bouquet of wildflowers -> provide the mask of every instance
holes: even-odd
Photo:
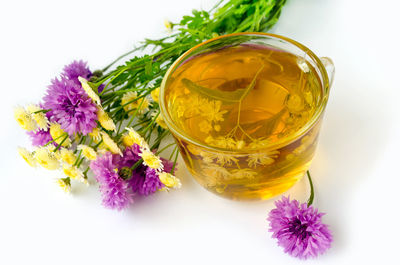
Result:
[[[153,119],[152,125],[141,129],[142,135],[146,135],[146,139],[137,132],[131,122],[127,123],[123,131],[116,127],[113,117],[116,113],[110,109],[110,105],[106,105],[99,95],[105,87],[101,85],[95,93],[87,80],[94,76],[85,63],[81,61],[76,61],[65,67],[60,77],[52,80],[41,103],[16,108],[15,117],[17,121],[28,133],[32,140],[32,145],[36,147],[33,152],[23,148],[19,148],[20,155],[32,166],[39,165],[49,170],[62,170],[66,177],[57,180],[57,184],[69,193],[73,180],[88,184],[88,172],[92,170],[95,180],[99,183],[104,206],[120,210],[132,203],[134,194],[146,196],[160,190],[166,190],[180,187],[180,181],[173,175],[176,165],[176,154],[174,162],[158,156],[163,150],[158,150],[162,137],[158,138],[149,146],[151,134],[146,134],[151,129],[159,131],[160,136],[165,135],[166,130],[157,123],[157,118]],[[126,92],[119,105],[127,115],[132,110],[131,121],[137,118],[141,120],[145,118],[144,112],[152,112],[157,103],[156,93],[151,99],[143,97],[139,104],[130,100],[137,97],[134,92]]]

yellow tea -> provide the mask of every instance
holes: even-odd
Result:
[[[300,179],[308,168],[314,154],[319,122],[301,137],[283,146],[278,146],[304,127],[317,110],[322,96],[322,86],[319,78],[314,69],[302,58],[281,50],[251,44],[251,45],[228,46],[212,52],[200,54],[187,60],[172,73],[165,88],[165,100],[168,113],[175,125],[190,141],[178,138],[181,153],[191,172],[199,183],[211,191],[226,197],[237,199],[248,199],[269,198],[286,190]],[[274,149],[269,148],[275,145]]]

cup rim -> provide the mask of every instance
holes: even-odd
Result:
[[[298,42],[287,37],[276,34],[260,32],[240,32],[219,36],[200,43],[191,48],[181,55],[169,68],[163,78],[160,88],[160,96],[159,103],[162,116],[168,128],[175,137],[180,138],[196,146],[216,152],[222,153],[239,154],[260,153],[271,150],[275,150],[288,145],[296,141],[316,124],[326,107],[329,94],[329,86],[330,88],[329,78],[325,67],[319,57],[312,52],[309,48]],[[298,130],[286,137],[272,143],[261,149],[249,150],[250,149],[238,150],[211,146],[201,142],[191,137],[177,127],[171,118],[166,108],[165,95],[165,87],[172,71],[176,70],[176,67],[186,60],[188,55],[199,48],[211,42],[221,39],[229,38],[235,36],[247,36],[251,36],[270,37],[286,41],[288,43],[299,48],[307,55],[314,60],[321,74],[322,90],[323,95],[322,96],[321,102],[311,118]]]

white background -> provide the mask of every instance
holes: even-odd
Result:
[[[0,5],[0,73],[1,78],[0,183],[0,264],[260,264],[306,264],[283,253],[267,230],[266,214],[273,208],[273,200],[260,202],[236,202],[223,199],[207,192],[191,179],[181,160],[179,176],[183,179],[183,188],[175,192],[158,194],[136,202],[129,210],[120,212],[103,208],[97,187],[80,188],[72,195],[63,194],[52,180],[58,173],[32,169],[16,153],[16,146],[29,146],[29,140],[13,119],[13,106],[39,101],[51,79],[59,73],[64,65],[75,59],[86,59],[93,69],[102,67],[146,37],[159,37],[166,33],[162,23],[165,18],[175,21],[194,8],[209,9],[216,1],[212,0],[82,1],[27,1],[2,1]],[[383,264],[399,264],[399,189],[400,137],[399,48],[398,37],[400,22],[397,1],[289,0],[273,32],[290,37],[306,45],[318,55],[331,57],[336,64],[336,76],[324,121],[317,153],[311,168],[316,188],[315,206],[327,214],[323,219],[333,231],[334,243],[328,252],[307,264],[364,264],[368,262],[379,262]],[[299,200],[306,200],[309,187],[304,179],[286,193]]]

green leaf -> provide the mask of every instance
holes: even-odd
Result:
[[[239,102],[246,89],[238,89],[234,91],[231,92],[216,90],[201,86],[192,81],[188,79],[184,78],[183,80],[182,78],[182,83],[191,91],[195,93],[201,94],[207,97],[210,97],[219,100],[227,102]]]
[[[152,72],[152,64],[153,60],[150,58],[147,62],[145,66],[145,75],[149,77],[152,77],[153,73]]]

